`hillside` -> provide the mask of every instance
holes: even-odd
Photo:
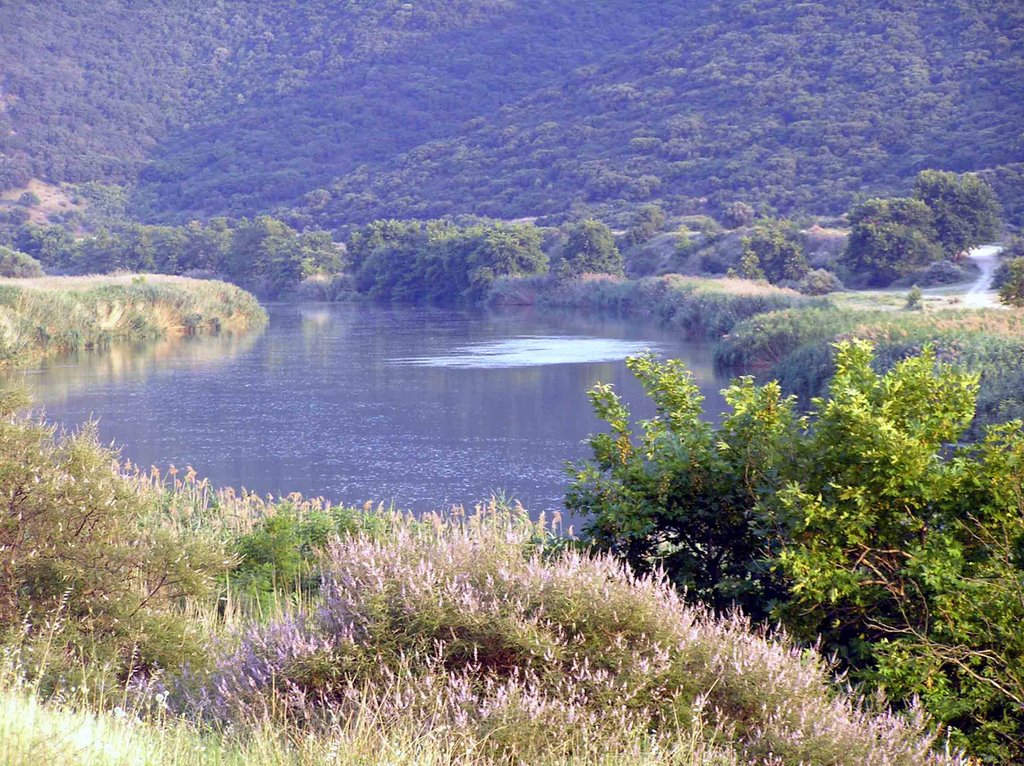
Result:
[[[587,67],[488,118],[464,136],[423,146],[385,167],[370,167],[336,182],[325,220],[386,215],[433,215],[468,211],[497,216],[555,213],[572,203],[597,204],[663,200],[674,210],[696,206],[707,197],[713,209],[738,198],[782,211],[838,212],[856,195],[907,189],[914,173],[929,166],[964,172],[1015,161],[1024,154],[1020,125],[1024,123],[1024,7],[1016,3],[879,3],[791,4],[762,0],[738,8],[725,3],[699,16],[699,22],[663,31],[646,44],[598,67]]]
[[[385,216],[420,217],[466,212],[505,217],[562,213],[577,205],[621,207],[655,199],[680,212],[741,199],[784,211],[840,212],[857,192],[900,191],[922,167],[976,170],[1024,162],[1024,8],[1013,0],[808,3],[618,0],[582,5],[564,0],[482,0],[351,3],[157,0],[151,3],[15,0],[0,7],[0,189],[24,186],[30,179],[134,185],[132,207],[141,218],[169,221],[223,214],[288,213],[294,223],[333,226]],[[1017,211],[1019,186],[1010,184],[1003,203]]]

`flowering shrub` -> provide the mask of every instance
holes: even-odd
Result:
[[[299,615],[245,631],[234,648],[224,650],[208,675],[179,679],[172,699],[182,712],[227,726],[277,717],[309,727],[336,727],[372,712],[382,727],[417,728],[425,732],[447,731],[457,750],[515,762],[621,751],[639,738],[653,739],[668,755],[681,739],[699,735],[729,749],[741,763],[918,764],[958,763],[957,758],[935,754],[921,714],[871,713],[829,684],[829,667],[818,655],[793,648],[783,637],[769,638],[751,632],[746,621],[738,616],[720,619],[688,606],[659,577],[634,578],[611,559],[570,551],[550,552],[537,544],[536,528],[514,514],[497,512],[458,519],[399,524],[388,540],[354,536],[334,543],[325,562],[320,600]]]

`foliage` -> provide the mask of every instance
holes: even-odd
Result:
[[[685,605],[679,595],[657,577],[634,578],[609,557],[593,557],[574,551],[547,551],[547,531],[530,523],[523,512],[497,507],[479,515],[401,523],[386,541],[355,536],[332,545],[321,598],[296,615],[245,630],[237,646],[221,652],[209,675],[187,675],[171,688],[172,705],[183,712],[233,728],[268,716],[312,732],[375,709],[382,720],[449,732],[456,755],[468,747],[483,762],[534,763],[557,759],[586,763],[602,754],[624,752],[641,730],[673,761],[671,753],[695,731],[711,732],[739,763],[938,764],[952,760],[932,752],[918,720],[863,713],[847,696],[831,691],[822,661],[781,641],[752,636],[741,617],[719,619]]]
[[[701,421],[700,395],[678,363],[659,364],[649,356],[629,362],[658,410],[655,418],[640,423],[639,441],[634,445],[627,410],[605,385],[591,392],[595,411],[611,431],[591,437],[594,459],[578,470],[566,502],[571,509],[592,514],[587,536],[599,548],[618,552],[639,572],[659,567],[695,597],[720,609],[730,603],[766,610],[804,641],[823,640],[864,683],[883,688],[905,703],[916,696],[975,753],[998,762],[1013,762],[1023,757],[1024,644],[1018,627],[1024,615],[1018,546],[1024,538],[1024,431],[1020,420],[989,428],[983,441],[952,450],[973,418],[979,377],[938,362],[932,348],[899,362],[883,375],[873,371],[874,351],[867,341],[838,343],[835,375],[826,398],[815,399],[808,419],[798,418],[776,382],[760,388],[743,378],[726,391],[727,410],[717,432]]]
[[[826,646],[845,652],[853,668],[869,669],[865,677],[902,699],[919,694],[929,710],[959,733],[957,738],[979,754],[998,762],[1015,762],[1024,757],[1024,678],[1021,674],[1024,646],[1019,627],[1024,615],[1017,544],[1024,539],[1024,507],[1022,503],[1024,436],[1020,420],[990,429],[982,443],[961,448],[950,458],[945,447],[955,444],[972,418],[978,377],[938,366],[932,351],[899,363],[883,377],[871,371],[871,347],[856,343],[840,348],[828,399],[814,402],[815,421],[798,474],[778,494],[779,513],[793,525],[777,561],[793,583],[791,600],[777,611],[786,624],[806,638],[822,635]]]
[[[907,310],[913,310],[915,311],[923,309],[923,295],[921,289],[915,284],[908,293],[907,296],[904,308]]]
[[[914,198],[872,199],[855,207],[850,214],[852,230],[844,257],[845,264],[855,273],[864,276],[873,284],[885,285],[902,276],[935,264],[943,256],[952,259],[958,258],[968,249],[996,238],[1000,232],[999,204],[992,189],[979,177],[925,169],[915,177]]]
[[[626,236],[628,246],[636,246],[649,240],[664,228],[666,223],[666,217],[664,211],[656,205],[643,205],[635,213],[633,222]]]
[[[174,223],[217,215],[248,216],[289,209],[289,224],[329,228],[386,217],[431,218],[460,212],[499,217],[567,213],[577,202],[619,209],[653,201],[675,215],[707,203],[716,212],[739,200],[760,210],[838,212],[858,193],[899,194],[922,166],[974,171],[991,167],[1008,190],[1020,160],[1021,8],[1011,0],[938,6],[924,1],[835,5],[757,0],[737,8],[704,0],[672,4],[615,0],[584,9],[566,0],[391,3],[280,2],[270,8],[242,0],[187,6],[160,0],[144,7],[120,0],[102,9],[84,0],[5,3],[0,23],[5,78],[0,115],[0,188],[22,187],[31,177],[63,182],[133,183],[132,209]]]
[[[575,224],[570,230],[558,264],[558,272],[561,277],[571,277],[589,273],[602,273],[621,275],[624,270],[624,264],[612,231],[604,224],[591,218]]]
[[[839,277],[832,272],[824,269],[812,269],[806,273],[796,286],[799,292],[808,295],[823,295],[843,289],[843,284]]]
[[[941,248],[935,243],[934,215],[924,202],[911,198],[871,199],[855,207],[849,216],[852,229],[843,258],[845,264],[852,272],[866,276],[871,285],[887,285],[900,276],[921,268],[941,258]]]
[[[999,287],[999,297],[1001,302],[1007,305],[1017,307],[1024,307],[1024,258],[1016,258],[1006,263],[1006,274]]]
[[[759,0],[741,5],[702,3],[673,6],[660,34],[648,38],[644,46],[578,69],[498,111],[483,113],[466,130],[338,177],[328,188],[333,200],[317,214],[319,223],[393,215],[426,217],[459,212],[511,217],[565,212],[575,201],[614,212],[641,203],[656,203],[669,213],[685,213],[707,204],[715,212],[740,199],[762,210],[834,212],[847,208],[856,194],[900,194],[922,166],[969,170],[1022,161],[1014,127],[1021,122],[1020,7],[1008,1],[982,6],[960,0],[941,9],[924,1],[840,5]],[[985,115],[983,131],[970,115]]]
[[[789,222],[771,219],[761,220],[754,228],[753,232],[742,240],[743,254],[740,262],[739,273],[744,279],[766,279],[773,284],[785,281],[797,281],[804,277],[809,269],[796,226]]]
[[[592,461],[574,468],[565,507],[590,519],[586,537],[599,549],[616,553],[642,574],[662,567],[676,587],[721,611],[734,603],[755,617],[763,618],[781,591],[776,577],[761,562],[763,535],[752,512],[763,490],[776,483],[783,457],[779,438],[795,429],[791,400],[783,399],[777,385],[756,390],[750,378],[739,381],[724,393],[729,408],[717,433],[700,418],[702,398],[692,378],[677,359],[661,365],[650,355],[630,359],[626,363],[657,407],[657,416],[641,422],[636,444],[632,438],[629,411],[608,385],[597,385],[589,394],[595,413],[611,430],[591,437]]]
[[[0,277],[19,278],[29,278],[43,276],[43,270],[39,262],[27,254],[0,245]]]
[[[62,663],[73,657],[94,656],[112,663],[124,674],[137,667],[180,663],[190,648],[180,645],[190,633],[175,616],[175,605],[183,596],[203,593],[226,562],[200,538],[183,539],[147,520],[153,517],[147,502],[114,468],[116,455],[99,445],[93,424],[72,435],[65,435],[33,418],[15,414],[26,403],[7,391],[0,396],[0,547],[4,552],[0,576],[0,623],[8,632],[23,624],[32,641],[58,642],[57,656],[52,659],[55,674],[68,669]]]
[[[251,219],[229,220],[218,217],[204,224],[194,221],[185,226],[155,226],[118,222],[76,240],[63,226],[25,226],[18,231],[14,241],[19,248],[38,259],[46,267],[68,273],[106,273],[121,270],[182,274],[195,271],[218,273],[262,294],[276,295],[293,289],[306,276],[338,273],[343,265],[341,252],[327,233],[316,231],[298,232],[281,221],[267,215]]]
[[[275,505],[272,514],[262,519],[250,530],[233,536],[231,547],[236,556],[236,562],[229,572],[228,587],[235,597],[245,596],[266,607],[284,594],[302,593],[308,595],[317,592],[320,583],[319,564],[331,540],[356,534],[381,535],[386,529],[380,516],[340,506],[305,508],[287,499]]]
[[[937,241],[942,247],[947,256],[954,258],[973,247],[995,239],[1000,231],[1000,206],[992,189],[987,183],[973,175],[959,176],[955,173],[932,170],[924,170],[915,178],[914,196],[926,204],[932,212]]]
[[[478,223],[463,227],[444,221],[417,222],[379,221],[352,232],[349,244],[358,291],[379,299],[446,303],[481,300],[494,280],[501,277],[518,277],[542,274],[547,271],[547,256],[540,250],[541,232],[531,224]]]

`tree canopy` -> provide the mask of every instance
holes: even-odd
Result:
[[[921,696],[928,710],[976,754],[1004,764],[1024,758],[1024,660],[1022,554],[1024,537],[1024,429],[1020,420],[991,427],[979,442],[961,443],[974,412],[979,377],[938,362],[932,349],[901,361],[883,375],[873,369],[873,348],[865,341],[845,341],[836,346],[836,374],[825,397],[813,400],[810,412],[798,415],[794,399],[782,397],[777,382],[757,387],[750,378],[739,378],[725,392],[727,409],[717,430],[701,418],[701,398],[689,372],[678,362],[642,356],[627,362],[656,407],[656,415],[634,426],[623,402],[608,386],[598,385],[590,394],[594,409],[609,431],[591,436],[592,459],[575,467],[566,507],[590,519],[585,536],[596,548],[616,552],[641,572],[659,567],[692,597],[720,610],[737,603],[754,616],[780,621],[792,633],[836,653],[858,681],[884,689],[898,702]]]

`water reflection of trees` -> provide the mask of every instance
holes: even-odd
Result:
[[[34,366],[7,373],[0,380],[24,379],[36,400],[51,403],[64,402],[74,394],[91,386],[102,384],[146,381],[156,370],[170,368],[194,371],[207,370],[250,350],[260,336],[262,330],[241,335],[197,336],[171,337],[159,340],[118,343],[101,350],[84,350],[47,358]]]

